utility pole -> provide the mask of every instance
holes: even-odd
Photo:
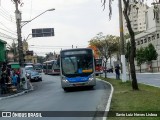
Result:
[[[16,20],[17,30],[18,42],[18,46],[19,58],[19,62],[22,67],[24,66],[24,62],[23,51],[22,39],[21,34],[21,13],[18,8],[18,3],[19,5],[18,1],[20,0],[14,0],[15,5],[16,9],[15,12]]]
[[[126,63],[125,59],[125,55],[124,42],[123,26],[123,22],[122,11],[122,5],[121,0],[119,0],[119,21],[120,35],[121,50],[121,59],[122,67],[121,65],[122,69],[122,82],[126,82],[126,78],[127,80],[126,75],[126,64],[124,63]]]

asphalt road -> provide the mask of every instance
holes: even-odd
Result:
[[[160,87],[160,73],[138,73],[136,74],[138,83],[141,83],[153,86]],[[107,73],[107,77],[112,78],[116,78],[115,73]],[[127,76],[128,81],[129,79],[128,74]],[[104,74],[103,75],[104,77]]]
[[[53,76],[43,75],[42,77],[43,81],[41,82],[37,82],[33,83],[34,87],[35,90],[33,91],[20,96],[8,99],[1,100],[0,103],[0,111],[98,111],[96,110],[101,111],[105,110],[106,105],[110,94],[111,88],[108,84],[106,84],[101,81],[97,81],[97,84],[93,90],[87,89],[75,89],[68,92],[64,92],[60,84],[60,77],[58,76]],[[38,119],[45,120],[91,120],[94,118],[92,117],[84,117],[82,113],[82,117],[65,117],[62,115],[63,117],[58,116],[58,117],[31,118],[24,118],[22,119],[30,120],[36,120],[34,119],[40,120]],[[16,120],[20,119],[22,118],[0,118],[2,120],[9,120],[7,119]],[[64,112],[62,112],[62,114],[67,114]],[[73,112],[69,113],[72,114],[72,113]]]

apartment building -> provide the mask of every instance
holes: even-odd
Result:
[[[160,71],[160,21],[159,17],[160,19],[160,14],[159,9],[160,11],[160,5],[155,5],[157,6],[156,8],[153,6],[148,9],[147,8],[146,17],[146,30],[139,34],[135,36],[136,48],[137,49],[141,48],[139,47],[144,47],[148,46],[149,43],[152,43],[156,49],[158,54],[158,58],[155,62],[154,60],[152,66],[154,69],[153,71]],[[143,64],[142,69],[146,69],[144,68],[148,67],[147,64]],[[138,69],[138,68],[139,67],[135,68]]]
[[[132,1],[133,0],[131,0],[130,5],[131,5],[131,9],[129,17],[130,19],[132,28],[135,33],[138,32],[136,33],[146,30],[146,14],[147,10],[149,7],[145,4],[138,3],[135,8]],[[128,33],[128,30],[126,22],[124,17],[123,16],[123,21],[124,35]]]

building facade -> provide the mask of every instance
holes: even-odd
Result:
[[[136,48],[137,49],[141,48],[139,47],[144,47],[148,46],[149,43],[152,43],[154,46],[158,54],[158,56],[157,60],[152,61],[152,71],[160,71],[160,42],[160,22],[159,17],[160,19],[160,14],[159,9],[160,11],[160,5],[155,5],[157,6],[156,10],[154,6],[151,7],[147,10],[146,15],[146,30],[143,32],[135,36]],[[144,71],[149,71],[150,68],[149,67],[147,63],[146,63],[142,65],[142,72],[144,68]],[[136,70],[140,69],[138,68],[140,67],[136,66]]]
[[[6,60],[6,45],[8,43],[2,40],[0,40],[0,63],[7,61]]]
[[[28,42],[24,40],[23,43],[23,49],[24,59],[26,63],[32,63],[36,64],[37,62],[37,55],[34,54],[34,51],[30,51],[28,48]]]
[[[131,0],[130,5],[131,5],[131,9],[130,14],[129,16],[132,28],[135,33],[142,32],[140,31],[145,31],[147,29],[146,26],[146,14],[147,10],[149,7],[145,4],[138,3],[135,8],[135,5],[134,7],[132,0]],[[128,34],[129,33],[128,30],[126,22],[124,16],[123,18],[123,22],[124,34]]]

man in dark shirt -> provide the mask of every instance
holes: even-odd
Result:
[[[117,66],[115,67],[116,79],[120,79],[120,68],[118,64],[117,65]]]
[[[2,72],[0,81],[1,89],[1,94],[5,94],[7,92],[7,88],[6,83],[10,82],[9,81],[10,75],[10,69],[6,67],[8,66],[6,64],[4,61],[1,71]]]
[[[1,94],[3,94],[7,93],[7,88],[6,83],[8,83],[9,79],[8,80],[8,76],[5,70],[4,72],[3,70],[0,81],[1,87]]]

